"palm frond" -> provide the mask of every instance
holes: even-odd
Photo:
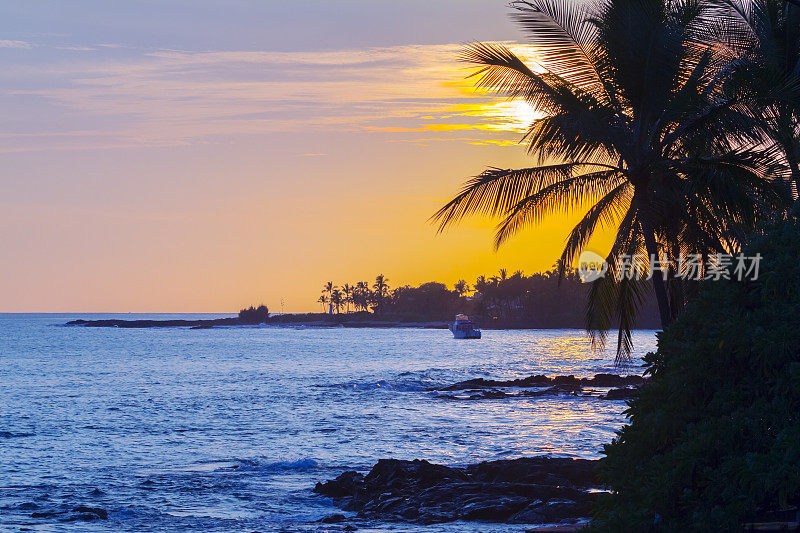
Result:
[[[632,196],[631,191],[632,187],[627,181],[617,186],[592,206],[581,220],[573,229],[567,239],[561,256],[559,260],[560,265],[572,265],[577,257],[588,243],[598,225],[602,227],[610,227],[617,223],[627,210],[626,206],[629,206]]]
[[[511,16],[528,32],[530,41],[535,46],[538,62],[547,70],[576,86],[608,101],[614,99],[614,92],[608,88],[595,63],[595,39],[596,29],[589,19],[594,9],[592,2],[566,2],[555,0],[518,0],[510,4],[517,11]]]
[[[615,189],[624,184],[625,178],[615,169],[593,172],[577,176],[554,183],[537,191],[533,194],[524,198],[506,212],[505,218],[498,226],[495,237],[495,249],[499,248],[505,241],[525,227],[538,223],[547,215],[557,211],[566,212],[578,207],[585,201],[595,198],[608,196]]]
[[[459,193],[432,216],[431,221],[439,224],[439,232],[468,215],[479,215],[496,216],[503,215],[524,199],[552,184],[569,179],[591,167],[602,166],[589,163],[564,163],[521,169],[508,169],[490,168],[465,183]]]
[[[493,43],[471,43],[460,54],[460,60],[475,64],[480,68],[468,77],[477,78],[476,86],[487,91],[500,93],[510,98],[522,98],[536,109],[546,113],[558,112],[562,107],[575,105],[577,98],[573,91],[573,87],[565,80],[549,72],[537,73],[532,70],[508,48],[502,45]]]
[[[608,268],[606,275],[593,282],[589,292],[586,316],[587,329],[592,340],[592,344],[595,349],[605,348],[607,334],[616,322],[619,326],[617,344],[616,363],[629,359],[632,348],[631,331],[635,323],[635,317],[649,288],[649,284],[644,279],[634,279],[623,275],[619,261],[623,255],[633,256],[641,252],[644,246],[640,235],[637,230],[639,211],[633,202],[620,222],[616,237],[606,261]]]

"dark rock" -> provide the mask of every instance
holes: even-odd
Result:
[[[582,388],[579,384],[567,383],[555,385],[541,390],[528,390],[520,392],[505,392],[501,390],[494,389],[478,390],[469,390],[463,391],[470,396],[459,396],[448,394],[440,394],[436,397],[440,399],[457,400],[477,400],[498,399],[513,398],[534,397],[555,395],[568,394],[576,395],[582,392]]]
[[[624,388],[612,389],[602,398],[609,400],[626,400],[634,398],[638,392],[638,388],[629,388]]]
[[[573,375],[549,377],[542,375],[530,376],[522,379],[506,380],[490,380],[482,378],[467,380],[434,390],[451,391],[474,389],[487,389],[507,387],[518,387],[522,388],[539,387],[546,387],[554,385],[567,386],[574,388],[581,387],[613,387],[640,386],[646,382],[646,378],[638,375],[621,376],[610,374],[598,374],[591,378],[577,378]]]
[[[505,522],[513,515],[522,509],[526,507],[529,502],[527,498],[519,496],[513,497],[501,497],[494,499],[488,499],[478,498],[471,502],[467,503],[461,507],[459,514],[459,518],[465,520],[478,520],[494,522]]]
[[[508,523],[534,524],[546,523],[546,519],[545,515],[542,511],[543,501],[537,500],[527,505],[524,509],[523,509],[509,518]]]
[[[577,487],[582,489],[593,488],[598,485],[597,461],[581,459],[538,457],[531,457],[508,460],[483,462],[467,467],[466,471],[470,479],[483,482],[514,482],[539,485],[560,485]]]
[[[336,479],[317,484],[313,490],[317,493],[334,498],[340,498],[350,496],[355,496],[363,486],[364,476],[358,472],[352,471],[346,471],[336,478]]]
[[[170,327],[191,327],[231,326],[242,325],[242,322],[237,318],[202,319],[200,320],[185,320],[181,319],[165,320],[128,320],[120,319],[86,320],[80,319],[67,322],[66,325],[71,326],[98,327],[137,328]]]
[[[606,387],[612,387],[641,386],[646,382],[646,378],[638,375],[634,375],[622,376],[610,374],[596,374],[593,378],[586,380],[582,380],[583,386]]]
[[[543,390],[533,391],[525,391],[519,394],[519,396],[530,397],[565,394],[576,394],[582,391],[580,384],[559,384]]]
[[[470,389],[492,388],[503,387],[523,387],[548,386],[552,384],[553,380],[546,376],[538,375],[536,376],[530,376],[523,379],[518,379],[501,381],[495,380],[489,380],[482,378],[473,379],[464,381],[439,389],[445,391],[454,391]]]
[[[105,520],[108,518],[107,511],[100,508],[83,506],[79,506],[69,510],[37,512],[31,513],[31,518],[58,518],[61,522],[83,521],[87,521],[100,519]]]
[[[72,512],[84,514],[89,514],[94,515],[99,518],[104,520],[108,518],[107,511],[101,508],[80,506],[73,509]]]
[[[587,517],[596,498],[594,493],[587,490],[598,485],[595,461],[541,457],[485,462],[465,468],[448,467],[423,461],[380,460],[366,476],[353,472],[346,472],[333,480],[317,484],[313,491],[334,498],[335,503],[343,509],[356,511],[360,517],[406,521],[427,524],[459,520],[473,520],[522,523],[553,523]]]
[[[347,519],[344,515],[340,514],[332,514],[317,521],[320,523],[338,523],[342,522]]]
[[[582,393],[587,396],[597,394],[590,391],[584,392],[583,387],[617,388],[601,398],[608,399],[629,399],[634,397],[636,388],[646,383],[646,378],[638,375],[621,376],[612,374],[598,374],[591,378],[577,378],[573,375],[549,377],[541,375],[530,376],[526,378],[502,381],[480,378],[463,381],[432,391],[463,391],[470,396],[457,396],[445,394],[439,394],[437,398],[453,400],[476,400],[535,397],[563,394],[570,394],[577,395]],[[520,392],[513,389],[525,389],[534,387],[538,390],[524,390]],[[512,388],[512,390],[502,390]]]

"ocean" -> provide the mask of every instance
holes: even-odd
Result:
[[[315,523],[338,510],[329,499],[311,493],[314,484],[351,469],[366,471],[380,458],[419,459],[450,465],[537,455],[596,458],[624,421],[625,401],[602,400],[595,396],[546,396],[517,399],[458,401],[442,399],[429,389],[473,378],[511,379],[536,374],[590,376],[598,373],[641,374],[641,356],[655,349],[655,332],[635,331],[635,359],[623,367],[615,367],[613,352],[594,353],[585,332],[576,330],[485,331],[482,340],[458,341],[447,330],[256,327],[128,329],[63,326],[71,319],[128,318],[132,319],[215,318],[224,315],[0,314],[0,531],[248,531],[342,531],[342,526]],[[358,524],[359,531],[525,531],[524,526],[453,523],[427,527],[376,521]],[[61,512],[78,506],[107,510],[108,520],[64,522]]]

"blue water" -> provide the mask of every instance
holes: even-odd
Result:
[[[549,397],[461,402],[438,399],[429,388],[475,377],[504,379],[534,374],[590,376],[598,372],[641,373],[638,359],[625,368],[614,368],[612,353],[594,353],[583,331],[567,330],[486,331],[480,341],[455,341],[447,330],[243,327],[194,330],[185,328],[141,329],[66,327],[61,324],[74,318],[186,318],[216,315],[0,315],[0,531],[341,531],[342,525],[322,526],[313,522],[337,511],[329,499],[311,494],[312,485],[349,469],[366,470],[380,458],[420,458],[451,465],[542,454],[594,458],[624,421],[625,402],[586,397]],[[460,523],[429,527],[356,521],[360,531],[524,531],[524,526],[492,526]],[[70,509],[81,504],[108,510],[108,520],[64,523],[57,518],[31,518],[31,513]],[[635,332],[636,354],[640,356],[656,347],[654,332]]]

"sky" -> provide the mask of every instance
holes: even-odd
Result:
[[[531,273],[551,268],[578,213],[555,216],[511,241],[498,252],[492,251],[493,220],[470,219],[440,235],[427,219],[468,179],[486,168],[531,166],[535,162],[519,143],[525,127],[537,114],[525,104],[474,91],[457,53],[469,41],[499,41],[533,57],[503,0],[307,0],[303,2],[271,0],[45,1],[0,3],[0,184],[0,240],[5,258],[0,264],[0,312],[233,312],[244,306],[265,303],[274,311],[313,312],[323,284],[371,280],[382,272],[393,286],[436,280],[449,284],[505,269]]]

